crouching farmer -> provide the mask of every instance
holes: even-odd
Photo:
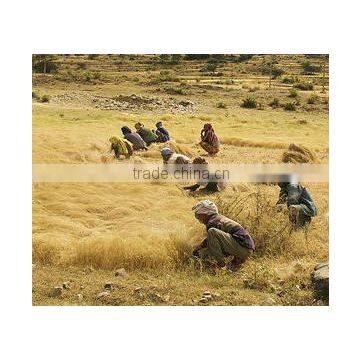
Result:
[[[292,224],[296,227],[302,227],[309,224],[311,221],[312,217],[316,216],[317,210],[313,200],[310,194],[306,188],[296,182],[280,182],[278,184],[280,188],[279,199],[276,205],[282,204],[286,204],[288,208],[289,212],[289,219]]]
[[[243,227],[238,223],[228,218],[223,215],[219,214],[217,206],[209,200],[204,200],[197,203],[193,208],[196,218],[207,227],[207,237],[194,251],[194,256],[199,257],[205,260],[215,260],[219,267],[225,267],[225,258],[233,255],[233,259],[228,266],[229,269],[236,270],[252,253],[255,249],[254,243],[251,237]]]

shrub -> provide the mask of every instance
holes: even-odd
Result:
[[[182,55],[180,54],[172,54],[171,57],[170,63],[174,65],[179,64],[182,59]]]
[[[244,62],[249,60],[255,55],[251,54],[240,54],[238,58],[237,57],[237,61],[242,62]]]
[[[224,102],[221,101],[217,103],[216,106],[218,108],[224,109],[228,107],[227,106]]]
[[[314,89],[314,87],[313,83],[309,82],[299,82],[295,84],[294,83],[293,87],[300,90],[309,91]]]
[[[285,77],[282,79],[282,83],[287,84],[292,84],[296,82],[298,82],[298,78],[293,76],[291,77]]]
[[[159,75],[151,79],[149,83],[152,84],[158,84],[164,82],[177,82],[181,81],[177,77],[173,75],[168,71],[160,71]]]
[[[298,96],[298,92],[294,89],[290,89],[289,92],[289,97],[294,98],[296,98]]]
[[[39,99],[39,95],[34,91],[32,91],[32,99]]]
[[[216,63],[209,63],[207,64],[199,71],[204,72],[213,72],[211,73],[215,72],[218,66]]]
[[[185,60],[199,60],[211,58],[209,57],[212,55],[208,54],[187,54],[184,56]]]
[[[296,111],[296,103],[294,102],[289,102],[284,105],[284,110],[287,111]]]
[[[315,94],[314,94],[310,95],[310,96],[307,101],[308,104],[316,104],[319,100],[319,96]]]
[[[88,57],[89,60],[94,60],[99,57],[99,54],[89,54]]]
[[[247,108],[256,108],[257,106],[257,100],[253,97],[248,97],[243,100],[242,107]]]
[[[184,95],[188,94],[188,90],[182,87],[178,87],[166,86],[168,87],[164,87],[164,91],[170,94]]]
[[[306,61],[301,64],[301,65],[303,69],[303,73],[309,74],[322,71],[321,70],[321,68],[319,66],[311,65],[312,64],[308,61]]]
[[[262,75],[269,75],[271,74],[272,79],[276,79],[278,77],[284,74],[284,70],[281,69],[277,67],[272,67],[268,64],[267,64],[260,67],[260,71]]]
[[[41,97],[41,102],[45,103],[50,101],[50,99],[49,95],[45,94]]]
[[[279,99],[278,98],[274,98],[269,104],[269,106],[271,106],[273,108],[278,108],[280,105]]]

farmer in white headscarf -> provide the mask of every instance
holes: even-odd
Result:
[[[184,164],[190,164],[191,160],[186,156],[182,154],[174,153],[170,148],[164,147],[160,152],[163,159],[164,164],[175,164],[179,165]]]
[[[233,256],[233,260],[228,264],[228,268],[235,271],[255,249],[254,243],[251,237],[243,227],[238,223],[220,214],[216,205],[211,200],[204,200],[197,203],[192,209],[194,210],[196,219],[205,225],[207,230],[207,236],[199,246],[194,251],[194,256],[207,260],[215,260],[219,267],[225,267],[225,258],[229,256]]]

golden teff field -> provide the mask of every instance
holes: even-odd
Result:
[[[306,183],[318,207],[318,215],[307,230],[292,231],[286,215],[275,211],[279,188],[273,185],[243,183],[228,187],[224,192],[209,196],[191,196],[174,183],[33,183],[33,305],[198,305],[203,292],[209,291],[214,299],[205,305],[319,305],[314,299],[309,276],[316,263],[328,260],[328,183]],[[328,57],[312,55],[196,56],[136,55],[56,55],[46,58],[46,65],[42,56],[33,56],[33,164],[73,164],[100,163],[105,160],[115,163],[119,161],[109,156],[109,136],[120,136],[120,126],[128,125],[133,129],[138,120],[153,129],[159,119],[171,133],[172,145],[192,158],[204,153],[197,145],[204,122],[211,122],[223,145],[220,153],[208,162],[229,163],[278,163],[290,143],[306,146],[313,151],[319,163],[328,163]],[[257,250],[237,273],[220,270],[214,274],[196,269],[190,261],[191,248],[204,238],[204,227],[194,217],[191,207],[198,201],[208,197],[217,203],[224,214],[240,222],[254,238]],[[159,150],[164,146],[158,143],[122,162],[161,162]],[[55,287],[63,287],[61,297],[48,296]],[[254,108],[241,106],[248,97]],[[109,294],[99,296],[108,282]],[[116,270],[124,268],[121,273],[115,276]]]

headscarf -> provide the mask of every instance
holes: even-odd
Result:
[[[123,135],[124,135],[128,134],[132,132],[130,128],[128,126],[124,126],[121,128]]]
[[[143,127],[145,126],[141,123],[139,122],[138,121],[135,125],[135,128],[138,130],[142,128]]]
[[[160,152],[163,157],[167,156],[171,156],[173,153],[173,151],[169,148],[165,147],[167,148],[163,148]]]
[[[202,215],[200,214],[209,215],[207,216],[218,214],[218,209],[217,207],[212,201],[208,200],[204,200],[199,202],[191,209],[195,211],[195,215]]]
[[[204,125],[203,129],[201,132],[201,140],[206,142],[213,146],[218,146],[219,142],[218,138],[217,137],[211,124],[207,123],[205,124]]]

